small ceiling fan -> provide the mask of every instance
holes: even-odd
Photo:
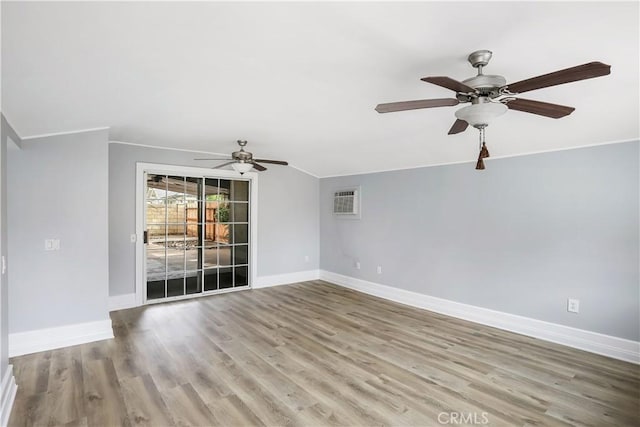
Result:
[[[279,160],[259,159],[254,159],[252,153],[244,150],[244,148],[247,144],[247,140],[237,140],[238,145],[240,146],[240,150],[232,153],[230,158],[199,158],[193,159],[198,161],[205,160],[232,160],[225,163],[212,167],[215,169],[223,167],[228,165],[232,165],[233,169],[242,174],[249,171],[254,168],[258,171],[264,171],[268,169],[256,162],[288,166],[288,162]]]
[[[456,120],[447,134],[456,134],[465,131],[470,124],[480,131],[480,153],[475,169],[484,169],[483,159],[489,157],[484,138],[484,131],[491,120],[504,114],[508,109],[535,114],[557,119],[571,114],[576,108],[551,103],[519,98],[519,94],[533,90],[602,76],[610,74],[611,66],[598,62],[592,62],[508,84],[502,75],[483,75],[483,69],[492,57],[492,52],[488,50],[478,50],[468,55],[468,60],[472,66],[478,70],[477,75],[461,82],[445,76],[424,77],[420,80],[452,90],[456,93],[456,98],[431,99],[378,104],[375,109],[379,113],[384,113],[436,107],[453,106],[463,103],[472,104],[455,111]]]

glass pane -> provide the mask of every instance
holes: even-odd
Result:
[[[186,273],[186,293],[189,294],[202,293],[202,278],[201,271],[194,271]]]
[[[204,214],[205,221],[210,223],[217,222],[217,214],[218,202],[216,201],[209,201],[205,202],[205,216]]]
[[[236,267],[234,270],[234,286],[237,287],[244,286],[248,286],[248,268],[246,267]]]
[[[186,177],[185,182],[185,201],[195,201],[201,199],[201,194],[202,178]]]
[[[167,200],[178,200],[184,202],[185,188],[185,177],[179,176],[167,176]]]
[[[168,223],[177,224],[186,223],[186,208],[184,200],[176,200],[168,197],[167,204],[167,211],[166,222]]]
[[[218,189],[218,184],[219,180],[217,179],[206,178],[205,181],[205,200],[215,200],[217,199]]]
[[[187,234],[193,237],[197,237],[198,231],[197,224],[202,222],[202,217],[201,202],[194,201],[190,201],[186,203],[186,221],[188,225]]]
[[[230,222],[231,220],[230,209],[230,204],[226,201],[219,201],[217,205],[217,217],[216,221],[222,223]]]
[[[193,247],[202,246],[200,230],[202,228],[202,224],[194,223],[187,223],[186,228],[186,233],[185,240],[188,247]]]
[[[234,246],[234,265],[247,264],[248,262],[248,245],[242,245],[238,246]]]
[[[248,203],[233,203],[232,214],[233,212],[233,217],[232,222],[248,222]]]
[[[219,247],[216,246],[212,247],[206,247],[204,250],[204,267],[207,268],[212,267],[216,267],[218,264],[218,248]]]
[[[165,224],[158,224],[154,225],[148,225],[147,228],[148,237],[149,245],[148,249],[157,249],[164,248],[166,228]]]
[[[217,281],[218,279],[218,274],[217,276],[218,270],[216,269],[206,269],[208,270],[204,270],[204,287],[205,291],[209,291],[218,289]]]
[[[222,289],[229,288],[233,287],[233,278],[232,269],[230,268],[220,268],[219,271],[219,289]]]
[[[173,278],[167,280],[167,297],[179,296],[184,295],[184,276],[179,278]]]
[[[180,272],[180,276],[185,269],[185,251],[183,248],[167,247],[167,270],[168,274],[174,277],[176,276],[171,274],[173,273]]]
[[[146,207],[147,224],[152,224],[165,223],[166,215],[166,206],[164,200],[148,200]]]
[[[148,174],[147,177],[147,188],[146,199],[163,199],[167,196],[166,187],[167,183],[166,176],[162,175]]]
[[[233,228],[234,235],[233,240],[234,243],[248,243],[248,225],[246,224],[235,224]]]
[[[248,201],[249,193],[249,181],[233,181],[233,185],[232,200],[237,201]]]
[[[166,245],[169,247],[184,247],[185,236],[186,232],[186,228],[185,224],[167,224],[167,230]]]
[[[147,281],[165,280],[165,250],[161,249],[157,250],[147,249],[146,254],[146,259]]]
[[[219,182],[219,196],[220,194],[219,200],[228,200],[230,199],[231,189],[231,181],[229,180],[220,179]]]
[[[216,224],[212,223],[208,223],[204,224],[204,245],[205,247],[216,246],[215,239]]]
[[[229,224],[214,224],[214,241],[222,245],[231,243],[231,234],[232,226]]]
[[[230,246],[220,246],[218,251],[219,257],[218,259],[219,265],[232,265],[231,261],[232,247]]]
[[[149,300],[161,298],[165,297],[165,280],[159,280],[157,281],[147,281],[147,299]]]
[[[201,258],[202,248],[198,247],[190,247],[188,246],[185,253],[186,259],[186,271],[194,271],[202,268],[201,262]]]

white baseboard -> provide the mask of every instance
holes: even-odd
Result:
[[[640,342],[620,338],[561,325],[457,302],[375,283],[323,270],[320,270],[320,279],[351,289],[400,303],[432,311],[454,317],[564,345],[634,363],[640,364]]]
[[[131,294],[126,294],[111,296],[109,297],[108,304],[109,312],[119,310],[126,309],[138,306],[136,299],[136,293],[129,293]]]
[[[252,286],[255,289],[274,286],[306,281],[317,280],[320,276],[320,270],[308,270],[306,271],[302,271],[277,275],[262,276],[258,276]]]
[[[17,391],[17,387],[13,373],[13,365],[9,365],[4,375],[0,384],[0,426],[7,426]]]
[[[43,351],[86,343],[113,338],[112,324],[110,318],[106,320],[82,323],[30,331],[9,334],[9,357],[11,357]]]

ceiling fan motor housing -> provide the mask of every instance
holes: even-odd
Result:
[[[477,90],[481,94],[489,94],[493,92],[497,92],[500,88],[506,86],[506,80],[503,76],[495,75],[487,75],[481,74],[468,79],[463,81],[464,84],[473,88]]]
[[[240,151],[236,151],[232,153],[232,158],[235,160],[248,162],[252,160],[252,153],[250,152],[244,151],[242,148]]]

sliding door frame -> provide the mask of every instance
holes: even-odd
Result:
[[[136,162],[136,235],[135,268],[136,272],[135,283],[136,306],[158,303],[222,293],[251,289],[256,280],[257,274],[257,223],[258,177],[257,172],[248,172],[242,175],[234,171],[160,164]],[[241,179],[250,181],[249,188],[249,248],[250,254],[248,267],[248,286],[239,288],[231,288],[214,291],[192,294],[147,301],[146,296],[145,252],[144,248],[145,214],[145,191],[146,185],[145,178],[146,174],[177,175],[219,179]]]

